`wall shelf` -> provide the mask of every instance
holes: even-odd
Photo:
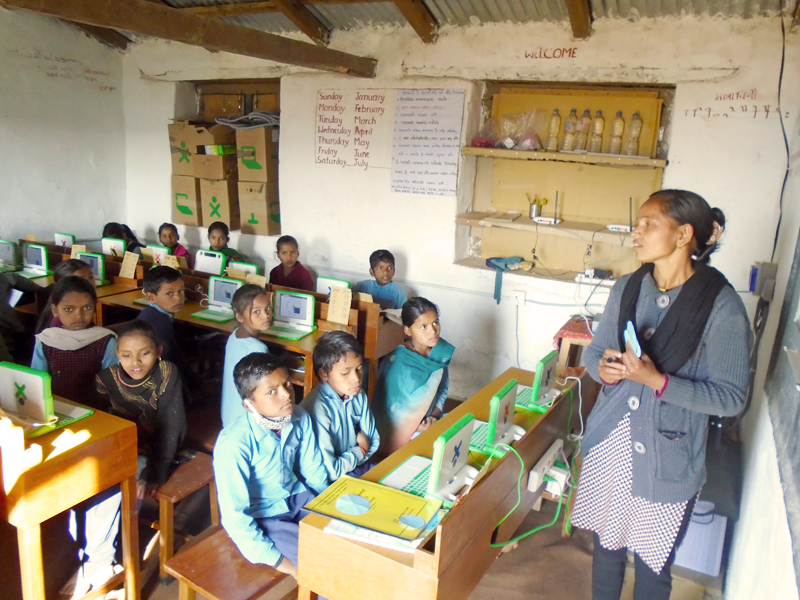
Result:
[[[611,166],[626,168],[642,168],[647,169],[664,168],[668,165],[666,160],[643,157],[588,153],[583,154],[562,152],[552,152],[530,151],[472,147],[462,147],[462,154],[466,156],[473,156],[515,160],[565,162],[596,165]]]
[[[632,237],[630,233],[614,232],[607,230],[605,224],[573,221],[563,221],[556,225],[539,224],[527,217],[520,216],[513,220],[501,220],[507,213],[473,211],[456,216],[456,224],[474,227],[495,227],[512,230],[525,231],[535,234],[550,235],[582,240],[587,243],[598,242],[615,243],[627,248],[632,248]]]

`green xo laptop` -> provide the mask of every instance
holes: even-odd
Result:
[[[297,340],[317,330],[315,323],[315,297],[309,294],[279,290],[274,293],[274,306],[273,310],[274,320],[272,325],[264,334],[284,339]]]
[[[551,407],[556,398],[560,395],[561,391],[553,388],[558,360],[558,352],[554,350],[537,363],[533,387],[519,386],[517,393],[516,404],[517,409],[525,411],[532,411],[544,413]]]
[[[472,436],[471,450],[497,457],[503,457],[506,451],[498,445],[509,445],[520,438],[525,434],[525,430],[520,426],[513,424],[518,383],[516,379],[511,379],[497,394],[493,395],[490,401],[490,415],[489,422],[475,421],[475,430]]]
[[[218,322],[226,322],[234,319],[234,314],[231,304],[234,293],[243,285],[242,281],[213,276],[209,278],[208,291],[208,300],[209,308],[192,314],[193,318],[203,319]]]

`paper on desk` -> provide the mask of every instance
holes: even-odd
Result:
[[[381,311],[381,313],[386,319],[398,324],[402,325],[401,313],[402,309],[386,309]]]
[[[228,267],[226,272],[228,277],[231,278],[243,281],[247,281],[247,273],[244,271],[230,267]]]
[[[145,247],[141,247],[140,250],[142,258],[147,261],[152,263],[156,263],[153,252],[152,248]]]
[[[85,253],[86,251],[86,245],[74,244],[72,245],[70,256],[73,260],[79,252],[81,253]]]
[[[359,301],[364,302],[368,302],[372,303],[373,299],[372,295],[365,293],[357,292],[353,292],[353,299]]]
[[[180,265],[177,257],[173,255],[165,255],[162,261],[161,266],[167,266],[175,269],[179,269]]]
[[[26,242],[27,241],[35,242],[36,240],[35,234],[29,233],[25,235]]]
[[[12,307],[12,308],[16,306],[23,294],[23,292],[17,289],[12,288],[9,293],[7,301],[8,305]]]
[[[349,288],[337,287],[331,287],[330,301],[328,310],[327,321],[347,325],[349,321],[349,313],[351,305],[352,293]]]
[[[265,276],[262,276],[250,273],[246,273],[245,278],[245,283],[250,284],[256,285],[265,289],[267,285],[267,280]]]
[[[139,260],[139,256],[134,253],[126,251],[124,257],[120,270],[120,277],[122,278],[135,279],[136,270]]]
[[[188,269],[188,263],[185,257],[183,256],[179,256],[175,258],[177,258],[178,264],[180,269]]]

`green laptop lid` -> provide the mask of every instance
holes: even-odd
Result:
[[[51,388],[51,375],[46,372],[22,366],[9,362],[0,362],[0,407],[9,412],[21,413],[26,416],[43,422],[48,420],[53,413],[53,400]]]
[[[436,439],[433,445],[433,454],[430,477],[428,484],[428,495],[435,495],[438,491],[440,479],[444,477],[447,481],[466,463],[475,417],[471,413],[467,413],[458,421]]]

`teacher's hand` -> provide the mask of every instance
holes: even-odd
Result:
[[[623,354],[617,350],[609,348],[605,351],[599,362],[598,372],[601,378],[606,384],[613,385],[626,377],[626,369],[624,365],[621,361]]]
[[[659,372],[652,360],[649,356],[643,353],[641,358],[636,357],[629,343],[626,343],[626,352],[620,356],[626,372],[626,378],[637,383],[646,385],[655,391],[662,390],[666,382],[665,375]]]

